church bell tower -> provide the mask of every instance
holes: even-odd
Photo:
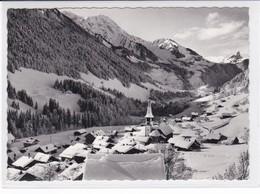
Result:
[[[154,117],[152,113],[151,102],[149,99],[148,102],[147,112],[145,116],[146,120],[146,124],[148,125],[152,125],[153,123],[153,119]]]

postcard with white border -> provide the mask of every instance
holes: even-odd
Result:
[[[259,100],[259,57],[259,2],[193,2],[155,1],[93,2],[43,1],[19,2],[4,2],[2,10],[2,104],[1,140],[2,182],[5,188],[57,188],[61,186],[66,188],[115,187],[202,187],[251,187],[259,185]]]

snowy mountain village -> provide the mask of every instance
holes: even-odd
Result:
[[[224,96],[209,96],[195,100],[202,107],[207,107],[203,111],[193,112],[179,118],[176,117],[162,118],[160,122],[155,122],[152,110],[152,101],[148,101],[147,113],[145,116],[145,123],[138,126],[127,126],[123,127],[119,126],[89,128],[21,139],[15,139],[12,134],[8,133],[8,163],[7,174],[8,180],[17,181],[28,181],[77,180],[152,180],[175,179],[195,179],[212,178],[220,172],[224,172],[227,167],[239,157],[240,152],[247,149],[248,115],[248,94],[242,93],[236,95]]]

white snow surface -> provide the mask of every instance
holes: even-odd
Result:
[[[77,101],[82,98],[77,94],[62,93],[62,92],[57,90],[53,88],[53,86],[56,80],[72,79],[72,78],[65,76],[59,76],[55,74],[51,73],[45,73],[38,71],[30,69],[22,68],[20,68],[20,71],[15,71],[15,73],[8,73],[8,77],[12,85],[15,87],[16,91],[24,89],[28,95],[29,95],[33,98],[34,102],[38,103],[39,110],[40,108],[41,110],[45,103],[49,101],[49,97],[50,98],[56,99],[63,108],[68,108],[77,112],[79,112],[79,107],[77,103]]]
[[[115,154],[117,155],[108,155],[104,156],[99,159],[87,159],[86,161],[85,170],[83,176],[83,180],[162,180],[166,178],[165,175],[163,158],[162,154],[129,154],[121,155]]]

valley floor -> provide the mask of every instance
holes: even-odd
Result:
[[[215,176],[219,174],[223,174],[228,167],[233,163],[236,163],[240,154],[248,149],[248,145],[246,144],[232,145],[210,144],[204,144],[204,148],[197,152],[182,152],[182,155],[185,160],[185,163],[194,170],[193,176],[192,179],[200,180],[203,179],[211,179]]]

